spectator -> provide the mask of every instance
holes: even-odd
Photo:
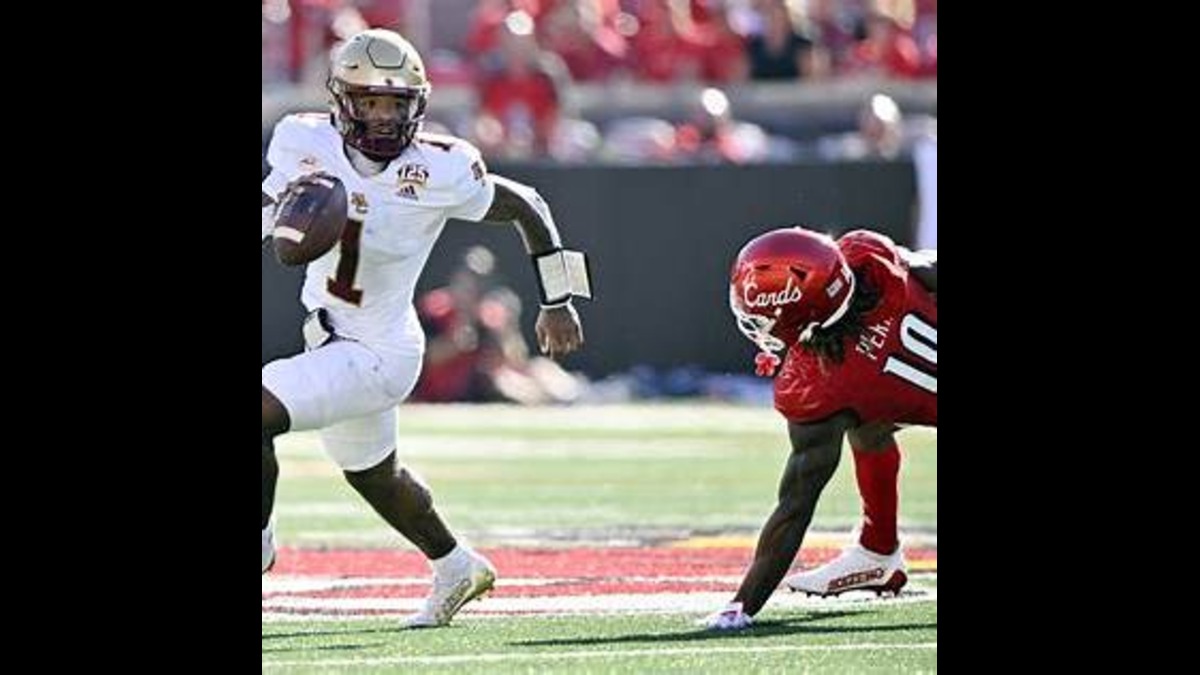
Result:
[[[421,377],[411,399],[426,402],[475,402],[506,401],[527,404],[563,403],[577,399],[581,393],[581,383],[551,360],[540,356],[531,357],[529,347],[520,329],[521,302],[518,296],[496,279],[494,255],[486,247],[476,246],[469,250],[447,286],[426,293],[418,302],[418,313],[427,336],[426,354]]]
[[[480,117],[476,124],[475,136],[486,155],[516,158],[546,155],[559,122],[561,102],[560,91],[570,80],[557,56],[540,50],[533,36],[533,20],[528,14],[518,11],[509,15],[505,22],[500,50],[486,66],[480,88]]]
[[[761,33],[750,38],[747,43],[747,50],[750,66],[750,77],[754,80],[784,80],[813,79],[822,76],[826,70],[826,57],[810,38],[798,31],[788,6],[784,0],[767,0],[763,9],[764,19]]]

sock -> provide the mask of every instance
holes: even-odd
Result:
[[[884,555],[891,555],[898,548],[898,485],[900,462],[899,446],[893,443],[881,451],[867,452],[854,451],[856,478],[863,505],[864,522],[859,542],[867,550]]]
[[[430,563],[436,575],[442,575],[448,573],[461,565],[466,559],[468,555],[468,549],[459,543],[450,553],[443,557],[435,560],[431,560]]]

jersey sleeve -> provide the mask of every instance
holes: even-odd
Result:
[[[262,193],[277,201],[291,181],[313,170],[322,160],[327,163],[325,144],[318,132],[321,127],[328,124],[327,117],[319,114],[293,114],[285,117],[276,124],[268,147],[267,160],[271,170],[261,186]],[[263,206],[262,211],[262,238],[267,237],[273,225],[274,206]]]
[[[342,160],[340,139],[330,126],[327,115],[305,113],[286,116],[275,126],[267,153],[267,162],[271,170],[262,184],[262,191],[276,200],[289,183],[303,175],[337,166]]]
[[[289,115],[280,120],[275,127],[268,148],[267,161],[272,170],[268,179],[274,191],[267,194],[276,194],[289,182],[309,171],[302,170],[303,165],[312,163],[317,158],[318,152],[314,115]],[[268,183],[264,182],[265,192]]]
[[[475,221],[482,219],[490,208],[496,190],[479,149],[463,139],[421,134],[417,141],[430,159],[434,169],[429,191],[423,202],[445,210],[447,217]]]
[[[263,180],[261,188],[262,194],[278,203],[279,198],[289,182],[281,172],[272,168],[267,178]],[[275,203],[262,205],[262,238],[265,239],[272,230],[274,222]]]
[[[865,230],[856,230],[844,234],[837,242],[851,268],[866,276],[875,287],[882,290],[898,285],[902,288],[906,282],[908,267],[901,254],[899,247],[887,236],[876,232]]]

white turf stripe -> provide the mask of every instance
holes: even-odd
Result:
[[[703,614],[724,606],[728,601],[730,592],[711,592],[636,594],[613,594],[597,596],[489,597],[480,602],[472,602],[463,609],[462,616],[484,617],[499,614],[531,614],[561,616],[585,614]],[[326,617],[347,618],[383,618],[415,612],[424,604],[424,598],[316,598],[283,596],[264,599],[261,605],[262,622],[295,621],[315,621]],[[801,608],[811,611],[832,611],[852,606],[860,607],[871,603],[904,604],[937,601],[937,588],[924,588],[906,592],[898,598],[887,597],[879,599],[871,592],[850,592],[836,598],[809,598],[799,593],[778,592],[772,598],[768,609]]]
[[[344,578],[299,576],[269,575],[262,578],[261,592],[274,594],[301,593],[342,590],[351,588],[429,586],[431,582],[431,577],[409,577],[405,578],[379,577],[360,577]],[[588,586],[600,583],[620,584],[643,583],[647,584],[702,583],[738,584],[743,578],[739,575],[714,575],[710,576],[681,576],[589,578],[501,578],[496,583],[496,587],[544,587],[570,584]]]
[[[273,235],[275,238],[288,240],[298,244],[302,242],[305,236],[304,233],[294,228],[283,226],[274,228]]]
[[[671,657],[722,654],[830,652],[852,652],[886,650],[913,651],[937,651],[937,642],[903,644],[871,643],[816,645],[777,645],[773,646],[751,645],[732,647],[709,646],[671,649],[638,649],[603,651],[585,651],[530,653],[501,653],[413,657],[398,656],[389,658],[274,661],[262,661],[262,669],[302,667],[331,668],[346,668],[394,665],[433,666],[468,664],[502,663],[515,661],[556,662],[595,659],[608,659],[642,657]]]
[[[266,575],[261,578],[261,592],[275,594],[304,593],[341,590],[355,588],[425,586],[431,585],[431,577],[348,577],[344,578],[311,576]],[[496,581],[496,587],[543,587],[572,584],[586,587],[600,583],[617,584],[643,583],[647,584],[706,583],[739,584],[742,579],[742,575],[720,575],[698,576],[681,575],[652,577],[628,576],[606,578],[594,577],[579,578],[573,577],[561,577],[501,578]],[[922,580],[938,578],[936,573],[910,572],[909,576],[919,587]]]

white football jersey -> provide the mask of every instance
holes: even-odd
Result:
[[[423,133],[380,174],[365,178],[355,170],[344,153],[343,140],[324,113],[286,116],[276,127],[267,155],[272,171],[261,187],[264,193],[275,196],[300,175],[323,170],[343,180],[349,200],[349,219],[340,244],[308,266],[301,300],[308,309],[327,308],[338,334],[383,349],[410,346],[423,340],[412,303],[417,280],[448,218],[480,220],[491,206],[495,189],[477,149],[464,139]],[[268,209],[264,209],[264,238],[268,233]]]

